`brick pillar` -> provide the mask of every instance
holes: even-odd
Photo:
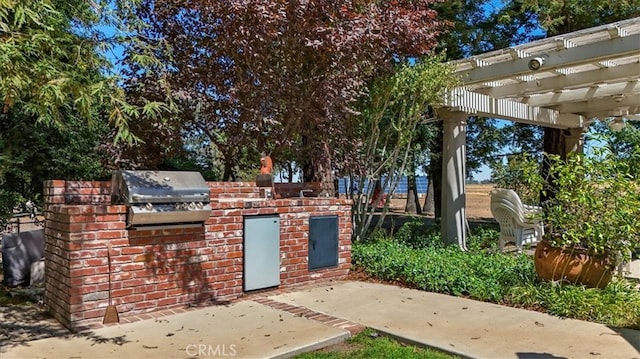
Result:
[[[45,258],[47,268],[45,278],[45,303],[54,317],[64,325],[73,330],[79,322],[101,317],[108,303],[108,276],[107,245],[110,241],[116,245],[121,245],[126,240],[125,220],[126,206],[88,205],[52,205],[50,209],[45,230]]]
[[[70,297],[69,295],[71,286],[70,279],[69,227],[70,221],[69,216],[60,213],[60,205],[50,205],[45,213],[45,263],[46,268],[45,273],[45,285],[44,300],[51,314],[66,327],[71,328],[70,307]]]
[[[126,207],[109,205],[109,184],[104,182],[60,181],[46,181],[44,194],[45,202],[45,302],[54,318],[73,331],[80,321],[101,317],[108,303],[108,285],[107,241],[126,241],[125,221]]]

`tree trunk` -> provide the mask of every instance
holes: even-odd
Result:
[[[302,148],[306,149],[311,148],[311,150],[307,157],[306,161],[301,164],[303,178],[303,182],[320,182],[320,192],[317,196],[324,197],[333,197],[336,193],[334,186],[334,179],[332,163],[332,154],[330,150],[330,145],[324,140],[315,140],[311,139],[307,136],[302,136]]]
[[[434,191],[434,186],[431,175],[428,178],[427,192],[425,197],[425,201],[423,209],[423,213],[430,214],[434,214],[435,212]]]
[[[319,145],[318,155],[314,157],[314,169],[316,172],[317,179],[320,183],[320,188],[321,190],[319,196],[328,197],[335,197],[334,178],[332,163],[332,157],[329,145],[326,141],[322,141]]]
[[[422,207],[420,206],[419,199],[417,191],[416,178],[415,174],[410,174],[407,179],[408,183],[407,200],[405,208],[405,213],[416,214],[422,214]]]
[[[234,181],[235,179],[235,175],[233,169],[233,162],[234,161],[225,159],[224,164],[223,178],[221,179],[224,181],[230,181],[232,177]]]
[[[293,181],[293,167],[291,162],[288,162],[286,167],[287,169],[287,176],[288,174],[287,182],[292,183]]]
[[[309,162],[306,162],[301,165],[302,175],[302,181],[305,182],[313,182],[315,177],[315,173],[313,167],[313,165],[311,161],[307,161]]]
[[[415,193],[415,176],[410,174],[407,178],[407,198],[405,208],[405,213],[413,214],[417,214],[416,198]]]
[[[543,146],[543,150],[546,155],[559,155],[562,160],[566,160],[566,154],[565,137],[562,129],[548,128],[544,128]],[[557,191],[557,185],[554,180],[549,174],[550,167],[546,158],[544,158],[541,169],[542,177],[547,180],[546,190],[540,194],[540,202],[543,204],[549,200],[554,198]]]
[[[302,178],[303,182],[313,182],[315,175],[312,157],[310,153],[308,156],[305,156],[305,159],[300,165],[302,172]],[[304,135],[302,137],[302,149],[308,149],[309,140],[308,136]]]
[[[442,203],[442,169],[443,165],[442,163],[443,141],[443,133],[442,120],[438,124],[438,129],[439,133],[433,143],[433,147],[431,150],[431,154],[428,177],[433,184],[433,191],[434,211],[435,218],[441,218],[442,216],[441,212],[442,208],[441,201]]]

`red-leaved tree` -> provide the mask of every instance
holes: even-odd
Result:
[[[358,117],[354,111],[355,102],[365,94],[366,85],[372,78],[390,73],[397,62],[408,57],[417,57],[427,54],[436,47],[436,39],[446,25],[429,6],[437,0],[354,1],[326,0],[289,1],[263,0],[142,0],[138,13],[150,27],[143,32],[150,41],[163,42],[172,51],[160,54],[171,71],[168,81],[177,98],[191,131],[208,134],[210,141],[218,146],[229,168],[251,146],[256,154],[262,151],[270,152],[277,164],[280,155],[291,154],[293,158],[286,158],[302,168],[305,181],[321,181],[324,191],[333,192],[332,171],[350,161],[350,156],[356,152],[359,141],[353,131]]]

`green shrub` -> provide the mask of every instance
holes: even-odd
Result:
[[[440,226],[427,225],[422,218],[418,217],[419,218],[414,218],[403,224],[402,226],[394,236],[394,240],[408,245],[414,248],[439,247],[444,247],[444,245],[440,238]]]
[[[393,240],[406,244],[413,248],[419,249],[424,248],[443,248],[444,244],[441,239],[440,234],[440,226],[426,224],[423,219],[418,217],[410,220],[403,224],[393,237]],[[482,225],[472,229],[469,234],[467,240],[467,248],[472,251],[482,251],[487,250],[495,252],[498,248],[499,228],[497,225]],[[375,242],[386,238],[383,232],[377,232],[373,237]]]
[[[361,267],[370,275],[385,280],[400,281],[418,289],[455,295],[466,295],[478,299],[499,302],[514,283],[531,282],[535,277],[532,260],[524,255],[514,257],[498,253],[491,254],[464,252],[455,247],[429,247],[416,249],[406,244],[389,239],[375,242],[354,245],[352,251],[352,260],[355,265]]]
[[[616,280],[603,289],[591,288],[573,285],[561,285],[544,282],[526,285],[514,286],[504,299],[515,306],[544,308],[548,313],[562,317],[592,321],[612,326],[625,327],[640,329],[640,291],[630,282],[623,280]]]
[[[544,204],[545,210],[546,239],[555,247],[585,249],[589,250],[592,254],[606,256],[612,268],[621,254],[624,260],[630,260],[632,251],[640,245],[640,217],[637,212],[640,205],[640,189],[636,181],[630,174],[629,164],[619,159],[609,149],[602,149],[593,156],[572,153],[565,159],[558,156],[548,156],[549,166],[549,176],[554,179],[553,184],[544,190],[554,193],[553,197]]]
[[[484,225],[474,228],[468,233],[467,244],[467,248],[471,251],[487,251],[494,252],[498,251],[499,231],[499,227],[496,223],[495,225]],[[438,242],[441,239],[438,237]]]

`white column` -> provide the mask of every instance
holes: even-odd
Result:
[[[466,169],[466,121],[469,115],[464,112],[453,112],[441,109],[437,112],[443,120],[443,162],[442,185],[442,212],[441,235],[444,243],[458,245],[461,249],[466,250],[466,196],[465,191]]]

